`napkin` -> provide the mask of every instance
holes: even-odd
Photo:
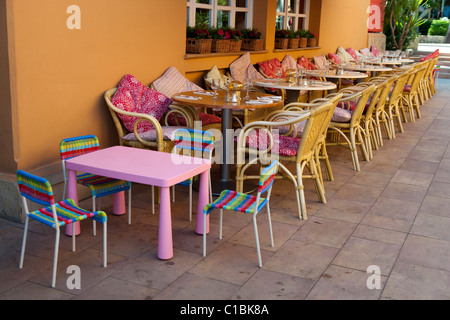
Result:
[[[259,100],[250,100],[245,102],[248,104],[266,104],[273,103],[273,101],[271,100],[265,99],[261,99]]]
[[[264,97],[260,97],[256,98],[259,100],[276,101],[281,101],[282,99],[282,97],[280,96],[262,96]]]
[[[202,91],[197,91],[199,92],[194,92],[194,94],[205,95],[210,96],[214,96],[215,94],[214,92]]]
[[[192,100],[200,100],[203,98],[199,97],[184,95],[180,95],[175,97],[179,99]]]

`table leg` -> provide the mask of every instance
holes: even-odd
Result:
[[[203,215],[203,210],[205,206],[209,203],[209,169],[200,174],[200,184],[199,189],[197,215],[195,232],[198,234],[203,234],[203,222],[204,224]],[[206,232],[209,233],[209,214],[206,220]]]
[[[115,215],[122,215],[126,213],[125,196],[125,192],[123,191],[121,192],[120,192],[113,194],[113,204],[112,213]]]
[[[170,187],[160,187],[160,212],[159,223],[158,246],[158,258],[162,260],[168,260],[173,258],[173,250],[172,227],[171,219],[170,192]]]
[[[76,170],[68,170],[67,192],[67,198],[69,199],[73,199],[76,205],[77,204],[78,205],[77,181],[77,179]],[[80,224],[81,223],[78,222],[74,223],[75,235],[81,234],[80,233]],[[67,225],[66,228],[66,235],[71,236],[72,236],[72,225]]]

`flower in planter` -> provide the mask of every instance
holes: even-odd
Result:
[[[256,29],[246,29],[242,30],[242,38],[245,39],[262,39],[262,33],[260,32]]]
[[[211,38],[210,29],[204,26],[198,26],[192,27],[188,26],[186,30],[186,34],[187,38],[204,39],[209,39]]]
[[[288,31],[288,35],[287,37],[291,39],[299,39],[300,37],[300,35],[298,34],[299,33],[293,30],[288,30],[287,33]]]
[[[237,29],[229,29],[230,39],[237,41],[240,41],[242,39],[243,35],[241,31]]]
[[[229,29],[221,28],[215,28],[211,29],[211,34],[213,39],[222,40],[227,40],[231,38],[231,34]]]
[[[308,30],[306,31],[307,37],[307,38],[312,39],[317,39],[317,34],[315,33],[313,33]]]
[[[284,39],[288,38],[289,34],[288,30],[281,29],[277,29],[275,35],[276,38],[284,38]]]

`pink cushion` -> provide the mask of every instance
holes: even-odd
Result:
[[[433,59],[439,57],[439,49],[436,50],[428,55],[420,59],[420,62],[427,61],[425,60]]]
[[[379,51],[376,47],[372,45],[371,47],[371,51],[374,57],[377,57],[379,52]]]
[[[331,121],[336,122],[345,123],[350,121],[352,116],[352,113],[349,111],[345,109],[338,107],[336,107]]]
[[[296,61],[291,55],[287,54],[286,54],[282,62],[283,70],[294,69],[295,71],[297,67],[297,63]]]
[[[354,49],[350,48],[349,47],[346,51],[351,55],[353,59],[357,60],[357,55]]]
[[[313,59],[315,64],[318,69],[324,69],[325,67],[325,63],[327,59],[325,59],[327,58],[323,55],[319,56],[315,56]]]
[[[341,63],[341,61],[338,55],[333,53],[329,53],[328,55],[331,61],[338,65],[342,64]]]
[[[301,139],[296,137],[283,136],[273,132],[272,137],[273,135],[274,144],[270,153],[282,156],[295,156],[297,153],[299,145],[300,145]],[[267,133],[263,131],[255,130],[248,135],[247,140],[247,147],[253,149],[265,151],[269,146],[270,142]]]
[[[200,91],[204,89],[190,81],[175,68],[171,66],[162,76],[153,82],[154,89],[168,97],[172,97],[176,94],[181,92],[190,91]]]
[[[360,52],[362,55],[368,57],[366,56],[371,56],[371,53],[368,48],[364,48],[360,50]]]
[[[230,72],[232,78],[242,83],[245,83],[246,78],[255,79],[262,79],[265,77],[255,69],[251,62],[250,57],[250,53],[246,51],[246,53],[231,63],[229,68]]]
[[[317,68],[314,64],[309,61],[306,57],[303,56],[298,59],[298,65],[302,67],[307,70],[316,70]]]
[[[405,85],[404,90],[402,91],[406,92],[410,92],[411,90],[411,85]]]
[[[188,127],[180,126],[162,126],[163,138],[164,140],[169,141],[173,141],[175,138],[175,132],[179,129],[189,129]],[[152,129],[145,132],[141,133],[140,132],[140,136],[143,140],[150,141],[156,141],[156,130]],[[130,133],[123,137],[123,140],[132,141],[138,141],[134,133]]]
[[[257,63],[262,73],[266,76],[270,78],[277,78],[276,72],[276,68],[281,68],[283,67],[281,62],[280,62],[278,58],[273,58],[275,59],[268,60],[261,62]],[[280,76],[284,78],[284,75]]]
[[[215,115],[199,112],[198,113],[199,117],[199,121],[201,121],[202,125],[203,126],[211,124],[220,123],[221,123],[221,118]],[[168,124],[172,126],[176,126],[178,125],[182,126],[186,126],[186,119],[180,115],[178,117],[178,121],[175,121],[174,115],[172,113],[168,118]]]
[[[111,100],[112,104],[124,111],[141,113],[150,115],[154,117],[159,121],[168,110],[168,106],[172,103],[172,100],[164,95],[145,86],[137,80],[134,76],[127,74],[121,81],[115,94]],[[126,129],[132,133],[134,129],[134,125],[138,118],[119,114],[118,115]],[[139,123],[137,130],[140,133],[153,129],[153,125],[146,121],[143,121]]]

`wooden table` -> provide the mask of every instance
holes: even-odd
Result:
[[[333,90],[337,88],[336,84],[330,82],[318,81],[311,81],[306,85],[298,84],[289,82],[284,79],[280,79],[278,82],[277,79],[263,79],[253,81],[253,85],[257,86],[271,88],[282,89],[286,90],[286,97],[287,103],[295,102],[298,100],[298,96],[299,92],[303,90],[308,91],[316,91]]]
[[[371,72],[371,76],[373,77],[375,76],[377,72],[385,72],[394,70],[390,67],[382,66],[378,66],[365,64],[364,67],[356,64],[349,64],[345,66],[344,69],[349,70],[364,72]]]
[[[275,101],[271,103],[251,104],[247,103],[244,99],[246,95],[245,91],[241,91],[241,99],[237,102],[229,102],[225,101],[226,91],[220,90],[216,99],[211,95],[200,94],[193,91],[178,93],[171,98],[178,103],[192,106],[200,109],[204,108],[215,109],[222,109],[221,135],[222,151],[220,166],[220,178],[217,180],[212,179],[212,194],[219,195],[221,191],[226,189],[235,191],[236,187],[235,179],[231,177],[231,165],[234,164],[234,145],[233,112],[234,110],[283,107],[284,102],[280,101]],[[268,94],[253,92],[249,92],[250,99],[255,101],[259,97],[274,97]],[[187,97],[195,97],[195,100],[188,99]]]
[[[346,70],[345,69],[343,74],[339,74],[338,75],[337,70],[329,70],[328,74],[325,70],[308,70],[307,72],[306,70],[306,75],[314,77],[318,77],[322,78],[331,79],[337,80],[337,84],[339,89],[341,86],[341,80],[344,79],[363,79],[368,77],[367,73],[355,72]]]
[[[209,201],[209,171],[211,164],[209,160],[144,149],[119,146],[115,146],[90,153],[66,160],[66,166],[68,170],[68,197],[78,203],[77,185],[76,178],[77,171],[85,172],[142,184],[161,187],[160,201],[158,244],[158,258],[166,260],[173,258],[173,244],[172,235],[170,187],[195,176],[200,175],[200,182],[196,225],[195,232],[203,235],[203,209]],[[209,230],[209,220],[207,220],[207,233]]]

